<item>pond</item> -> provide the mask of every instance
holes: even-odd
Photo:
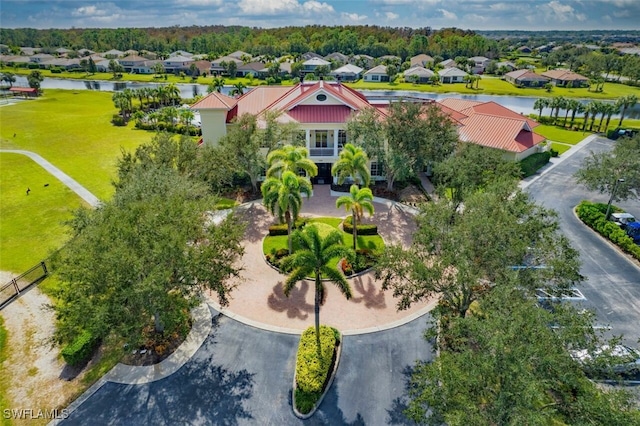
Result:
[[[452,93],[434,93],[400,90],[396,91],[390,90],[360,90],[370,100],[381,100],[402,97],[407,97],[436,100],[446,98],[456,98],[484,102],[493,101],[514,111],[526,115],[539,113],[533,107],[537,98],[533,97],[504,96],[496,95],[476,95]],[[43,89],[92,90],[111,92],[124,90],[125,88],[136,89],[146,87],[154,88],[167,83],[121,82],[86,80],[74,80],[45,77],[41,85]],[[208,86],[204,84],[186,83],[177,83],[182,98],[192,98],[198,95],[206,95]],[[633,108],[628,110],[625,115],[628,118],[640,119],[640,103]],[[26,76],[16,76],[16,86],[28,86]],[[225,86],[221,91],[228,95],[233,86]],[[543,114],[549,114],[549,108],[543,110]],[[581,102],[586,103],[590,101],[585,99]],[[619,113],[613,116],[619,118]],[[562,110],[559,116],[563,116]],[[615,101],[606,101],[612,103]]]

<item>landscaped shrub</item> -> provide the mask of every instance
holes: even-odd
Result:
[[[63,348],[61,352],[62,356],[66,363],[72,366],[76,366],[88,360],[99,342],[89,331],[83,331],[79,336],[74,339],[72,343]]]
[[[114,114],[112,117],[111,123],[116,126],[126,126],[127,123],[125,119],[121,116],[117,114]]]
[[[310,327],[304,331],[301,337],[298,349],[296,363],[296,392],[295,396],[296,404],[296,409],[303,414],[310,411],[321,396],[331,372],[335,359],[336,348],[339,343],[339,333],[333,328],[326,326],[320,326],[320,337],[322,360],[319,360],[317,354],[317,345],[315,331],[315,327]]]
[[[528,177],[533,175],[542,167],[549,162],[551,156],[551,152],[543,152],[539,153],[535,153],[531,155],[519,162],[522,172],[524,178]]]
[[[640,260],[640,246],[634,243],[633,239],[627,235],[625,231],[611,221],[606,220],[605,216],[607,205],[600,203],[592,203],[587,201],[583,201],[576,207],[576,212],[579,218],[587,225],[606,238],[607,238],[623,250]],[[612,211],[620,211],[622,210],[612,205]]]
[[[52,74],[60,74],[62,73],[62,69],[58,68],[52,68],[51,71]]]
[[[285,222],[284,224],[278,224],[269,226],[269,235],[271,236],[288,235],[288,226]],[[293,225],[293,229],[303,228],[306,223],[305,219],[300,218],[295,221]]]
[[[377,225],[373,224],[365,224],[359,223],[357,227],[357,235],[361,236],[376,235],[378,234],[378,230]],[[343,229],[346,233],[353,234],[353,226],[352,217],[351,215],[344,219],[343,225]]]
[[[372,250],[368,249],[357,249],[354,263],[352,266],[355,273],[361,272],[365,270],[369,269],[375,266],[377,262],[378,258],[378,254]]]
[[[556,150],[552,148],[549,151],[551,155],[551,157],[555,157],[554,158],[559,156],[559,152]]]

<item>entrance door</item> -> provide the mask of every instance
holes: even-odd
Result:
[[[315,178],[311,179],[314,184],[331,184],[332,180],[331,167],[332,169],[332,163],[317,163],[318,170],[318,174]]]

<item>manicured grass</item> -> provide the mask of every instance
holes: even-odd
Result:
[[[567,151],[571,148],[571,146],[566,144],[558,143],[553,142],[551,145],[552,149],[553,149],[559,153],[560,155]]]
[[[54,250],[58,249],[68,238],[63,222],[72,217],[72,212],[83,204],[82,200],[63,184],[26,156],[18,154],[0,153],[0,210],[2,217],[2,226],[0,226],[0,269],[20,273],[44,259]],[[31,191],[29,195],[25,195],[28,187]]]
[[[36,152],[76,180],[99,198],[106,201],[114,192],[111,182],[116,176],[116,166],[121,148],[130,151],[152,138],[154,133],[140,130],[133,130],[133,122],[127,127],[117,127],[110,124],[111,116],[117,112],[111,99],[112,93],[88,91],[73,91],[48,89],[42,97],[36,100],[21,101],[14,105],[0,107],[0,148],[9,149],[22,149]]]
[[[5,374],[3,364],[7,357],[8,348],[7,344],[8,334],[6,329],[4,326],[4,321],[2,316],[0,316],[0,407],[5,408],[10,408],[7,399],[7,387],[8,385],[7,374]],[[5,425],[9,425],[12,423],[2,415],[0,424]]]
[[[438,85],[424,84],[417,84],[401,82],[387,83],[365,82],[361,80],[355,83],[344,83],[349,86],[356,89],[381,90],[407,90],[440,93],[503,95],[537,97],[547,97],[562,96],[569,98],[615,99],[624,95],[633,94],[640,96],[640,88],[616,83],[606,83],[603,92],[592,92],[585,88],[570,88],[554,87],[550,93],[542,88],[518,88],[500,78],[489,76],[483,76],[478,89],[472,89],[465,87],[465,83],[443,84]]]
[[[215,205],[215,210],[220,210],[229,209],[234,207],[238,204],[237,201],[227,198],[223,197],[219,198]]]
[[[534,128],[534,131],[552,141],[565,143],[573,145],[581,141],[591,134],[590,132],[574,131],[554,125],[542,125],[542,124]]]

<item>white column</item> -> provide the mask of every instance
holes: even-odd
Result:
[[[334,154],[333,152],[334,157],[337,157],[338,155],[338,135],[339,131],[334,129],[333,133],[334,139],[334,146],[333,144]]]
[[[310,134],[310,130],[308,129],[305,130],[306,142],[306,147],[309,152],[310,152],[310,147],[311,149],[310,142],[311,137]]]

